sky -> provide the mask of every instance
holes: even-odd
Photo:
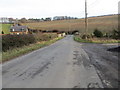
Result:
[[[70,16],[74,17],[83,18],[85,15],[85,0],[0,0],[0,17],[4,17],[21,18],[42,18],[58,16]],[[117,14],[118,12],[118,3],[120,0],[87,0],[87,8],[88,16],[95,16],[111,14]]]

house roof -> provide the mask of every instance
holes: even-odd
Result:
[[[11,32],[19,32],[26,31],[27,30],[27,26],[23,26],[15,25],[14,27],[13,25],[10,29]]]

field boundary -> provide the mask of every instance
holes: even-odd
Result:
[[[85,40],[87,39],[81,39],[80,37],[76,36],[74,36],[74,41],[80,42],[83,43],[92,43],[101,44],[105,44],[116,43],[120,43],[120,40],[111,40],[113,39],[109,40],[96,40],[92,39],[94,40],[90,39]]]

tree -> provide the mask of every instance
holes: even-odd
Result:
[[[45,18],[45,21],[51,21],[51,18]]]
[[[21,18],[20,21],[22,23],[26,23],[27,21],[27,19],[25,18]]]
[[[94,36],[99,37],[103,37],[103,33],[97,29],[95,29],[93,33],[94,33]]]
[[[2,33],[3,34],[4,34],[3,30]]]

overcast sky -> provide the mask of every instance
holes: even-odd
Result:
[[[25,17],[26,18],[41,18],[57,16],[71,16],[80,18],[84,17],[84,13],[85,3],[84,5],[85,0],[0,0],[0,17],[6,17],[21,18]],[[88,16],[95,16],[102,15],[113,14],[117,14],[118,12],[118,3],[120,0],[87,0],[88,4]]]

